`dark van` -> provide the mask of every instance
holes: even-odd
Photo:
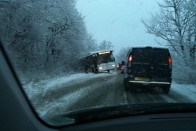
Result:
[[[171,77],[172,75],[172,60],[168,49],[166,48],[162,48],[144,47],[139,47],[135,48],[131,48],[128,52],[127,57],[127,67],[125,73],[124,79],[125,89],[129,89],[131,90],[139,85],[144,85],[152,87],[160,87],[163,91],[165,93],[169,93],[170,88],[172,79]]]

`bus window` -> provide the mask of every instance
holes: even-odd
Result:
[[[112,62],[114,61],[114,59],[111,53],[107,53],[109,54],[103,54],[99,55],[98,59],[99,63],[103,63]]]

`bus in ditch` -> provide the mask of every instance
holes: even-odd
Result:
[[[94,72],[95,73],[107,71],[108,73],[112,70],[115,70],[116,69],[115,58],[113,56],[113,50],[104,50],[102,51],[96,51],[88,53],[86,56],[81,59],[84,67],[84,69],[86,73],[90,71]]]

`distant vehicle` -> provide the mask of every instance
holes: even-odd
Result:
[[[111,50],[106,50],[102,51],[99,51],[91,52],[87,55],[81,59],[83,63],[85,70],[85,72],[91,71],[95,73],[100,72],[107,71],[109,74],[110,70],[112,70],[116,69],[115,59],[114,59],[113,55],[113,51]]]
[[[162,48],[144,47],[140,47],[136,48],[132,48],[128,51],[127,58],[127,67],[125,73],[124,82],[126,91],[128,89],[132,90],[135,86],[142,85],[148,85],[151,87],[160,87],[163,91],[165,93],[169,93],[170,88],[172,80],[171,75],[172,77],[172,60],[168,49],[166,48]]]
[[[118,69],[116,70],[121,70],[122,64],[118,63],[116,67]]]
[[[125,67],[125,62],[123,61],[120,62],[122,63],[118,63],[117,66],[117,70],[122,70],[123,68],[124,65]]]
[[[124,70],[126,69],[125,61],[121,61],[123,62],[117,64],[117,70],[120,70],[120,73],[124,74]]]

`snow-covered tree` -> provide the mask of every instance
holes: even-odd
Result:
[[[175,51],[175,52],[184,57],[188,57],[190,53],[189,51],[192,45],[188,45],[192,43],[188,42],[188,40],[190,40],[193,34],[194,34],[193,29],[195,23],[193,22],[192,22],[196,16],[196,12],[191,10],[189,6],[191,1],[185,0],[164,0],[164,3],[159,3],[160,11],[160,12],[154,15],[152,15],[151,21],[147,23],[143,21],[147,29],[148,33],[152,34],[166,41]]]
[[[182,77],[180,78],[187,77],[188,80],[193,73],[186,71],[188,70],[192,70],[193,66],[195,66],[196,61],[194,57],[195,57],[196,32],[195,31],[196,23],[195,18],[196,20],[196,10],[195,12],[196,7],[195,0],[164,0],[163,3],[159,3],[160,11],[152,16],[150,20],[148,21],[142,21],[144,24],[149,34],[152,34],[161,39],[165,40],[167,45],[169,45],[169,48],[175,52],[172,52],[173,58],[175,58],[174,63],[174,70],[177,74],[179,71],[184,72],[184,76],[180,76]]]
[[[98,50],[98,44],[97,44],[95,39],[94,39],[92,34],[85,34],[87,35],[86,38],[85,47],[86,45],[86,51],[88,51],[84,53],[86,54],[86,53]]]
[[[17,70],[21,74],[31,76],[42,76],[40,75],[49,76],[59,74],[64,74],[77,69],[79,59],[84,52],[88,52],[90,48],[93,49],[96,45],[92,37],[87,32],[83,18],[76,8],[76,1],[74,0],[19,0],[5,0],[0,2],[0,38],[4,45],[8,51]]]
[[[190,0],[187,6],[186,7],[187,11],[188,10],[193,14],[193,18],[189,21],[188,29],[187,38],[188,43],[190,46],[190,55],[191,61],[194,63],[192,64],[193,66],[196,60],[196,1],[194,0]]]
[[[130,48],[128,47],[124,48],[126,47],[122,47],[116,57],[116,61],[119,63],[122,63],[120,62],[125,61],[126,63],[127,59],[127,54]]]
[[[101,50],[112,49],[114,47],[111,41],[108,41],[104,40],[100,43],[99,48]]]

